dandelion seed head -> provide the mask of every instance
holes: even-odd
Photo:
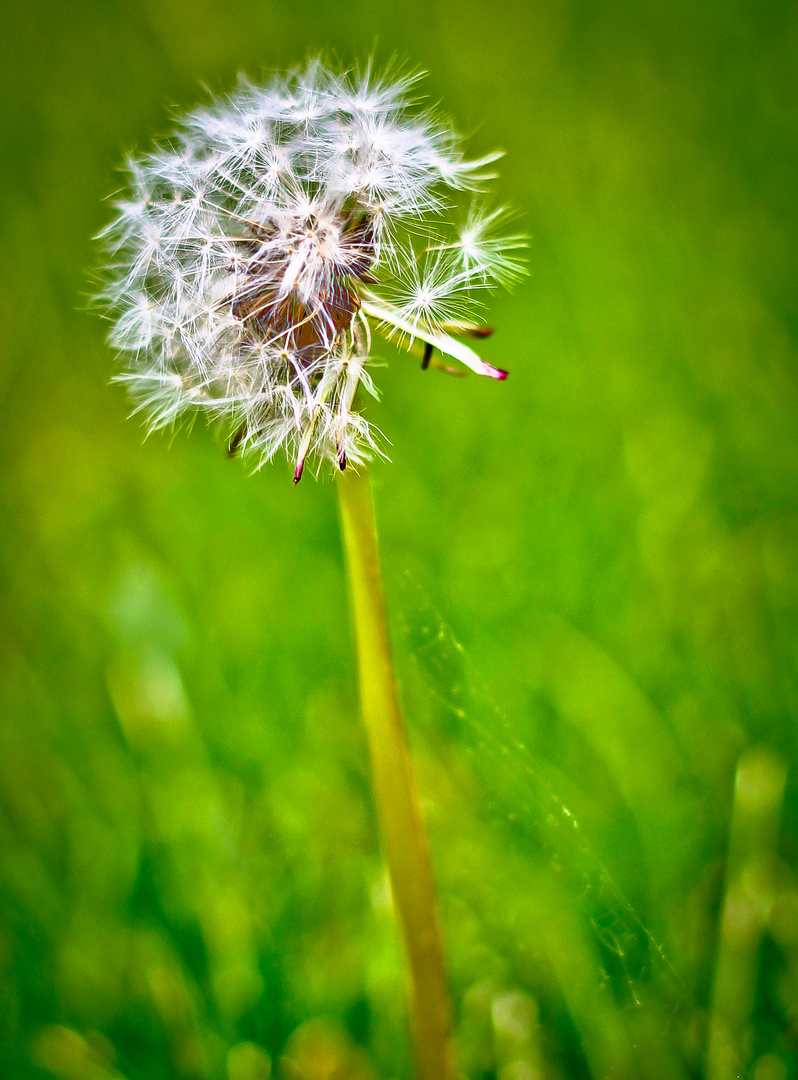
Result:
[[[518,276],[521,237],[500,235],[504,212],[470,208],[459,232],[449,217],[463,193],[483,191],[491,175],[485,171],[498,155],[467,161],[454,130],[409,97],[419,77],[379,75],[369,65],[360,73],[337,73],[316,59],[260,87],[243,80],[231,95],[188,113],[167,143],[127,163],[128,188],[115,203],[115,217],[101,235],[107,252],[106,283],[99,297],[113,320],[110,341],[126,359],[123,379],[152,429],[172,426],[188,415],[203,413],[226,424],[237,447],[261,464],[285,450],[299,478],[305,463],[359,464],[380,451],[380,435],[359,410],[360,391],[377,396],[370,373],[372,327],[411,346],[416,339],[483,374],[502,377],[447,330],[467,331],[475,318],[479,291]]]

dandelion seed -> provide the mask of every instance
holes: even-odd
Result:
[[[243,81],[231,96],[188,114],[167,145],[128,163],[129,192],[116,203],[116,217],[102,234],[110,258],[102,299],[115,321],[110,340],[128,359],[122,378],[153,429],[175,424],[185,415],[201,412],[228,425],[230,453],[252,453],[259,465],[284,449],[299,480],[307,463],[361,464],[379,450],[379,433],[357,410],[358,389],[377,396],[370,375],[372,328],[410,348],[420,344],[426,368],[435,349],[475,372],[501,379],[507,374],[487,364],[458,337],[484,335],[477,317],[480,292],[519,276],[522,238],[497,233],[505,212],[469,209],[460,232],[446,217],[464,193],[481,191],[492,175],[485,171],[498,155],[467,162],[453,130],[408,98],[417,77],[379,78],[369,66],[362,74],[338,74],[317,60],[259,87]]]

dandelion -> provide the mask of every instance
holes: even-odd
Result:
[[[338,74],[316,60],[263,86],[243,82],[229,97],[188,114],[167,144],[128,162],[129,190],[115,205],[116,216],[102,234],[110,256],[102,299],[115,320],[110,341],[128,359],[122,378],[153,429],[174,425],[187,415],[201,413],[228,426],[230,451],[252,454],[258,466],[284,449],[299,481],[306,463],[361,464],[380,451],[380,434],[359,412],[358,390],[377,396],[370,372],[375,331],[422,355],[426,368],[436,350],[481,375],[503,380],[507,373],[484,362],[462,338],[486,336],[478,315],[483,292],[518,276],[523,238],[499,232],[507,213],[486,207],[483,194],[496,153],[471,162],[463,156],[457,136],[447,124],[409,98],[417,77],[377,77],[368,66],[362,74]]]
[[[260,88],[244,81],[230,97],[188,114],[166,145],[128,163],[129,187],[103,235],[110,257],[103,299],[115,320],[110,340],[129,359],[122,377],[154,430],[201,412],[228,425],[230,453],[250,453],[259,465],[285,450],[298,483],[306,464],[339,468],[338,490],[357,646],[361,707],[369,746],[376,809],[408,962],[411,1021],[419,1080],[455,1080],[450,1006],[433,880],[421,808],[396,690],[383,597],[371,490],[364,463],[381,450],[379,434],[360,412],[359,390],[374,395],[372,343],[377,332],[420,356],[428,368],[436,351],[476,373],[503,381],[507,373],[484,362],[464,339],[488,336],[478,317],[484,292],[519,276],[522,237],[502,234],[507,212],[486,207],[484,192],[496,154],[468,161],[452,128],[409,98],[417,77],[338,74],[316,60]]]

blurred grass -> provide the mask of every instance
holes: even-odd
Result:
[[[374,827],[357,701],[334,498],[330,484],[293,486],[283,465],[247,478],[210,431],[145,441],[130,421],[99,320],[86,310],[94,248],[122,155],[169,128],[171,113],[248,74],[287,66],[321,47],[348,62],[375,49],[430,69],[425,91],[443,103],[476,152],[506,148],[501,189],[532,235],[530,280],[491,304],[487,358],[512,370],[506,386],[445,379],[386,349],[375,418],[392,442],[392,464],[377,467],[378,509],[404,691],[432,832],[465,1075],[489,1078],[794,1076],[798,1057],[796,713],[798,574],[796,210],[798,21],[788,2],[626,3],[363,3],[39,2],[6,11],[0,54],[0,318],[4,327],[0,485],[0,1072],[12,1079],[211,1078],[408,1076],[399,957]],[[725,860],[747,762],[774,761],[770,828]]]

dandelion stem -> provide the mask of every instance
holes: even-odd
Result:
[[[350,469],[337,476],[344,541],[357,646],[361,703],[371,760],[374,795],[393,894],[409,965],[410,1015],[419,1080],[454,1080],[455,1068],[451,1032],[451,1009],[444,967],[441,932],[422,812],[397,694],[382,587],[372,495],[368,474]]]

